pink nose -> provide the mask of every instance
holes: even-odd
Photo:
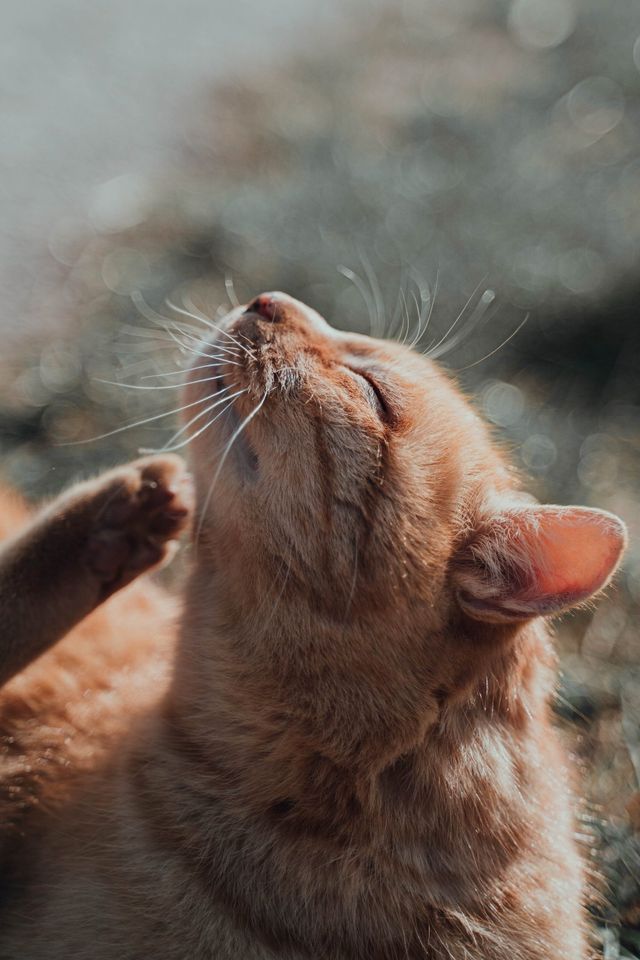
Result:
[[[263,293],[250,302],[246,309],[246,313],[254,313],[258,315],[262,318],[272,323],[277,323],[282,321],[284,312],[283,307],[274,296],[268,293]]]

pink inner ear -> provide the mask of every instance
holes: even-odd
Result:
[[[494,516],[479,533],[463,558],[458,571],[459,598],[461,606],[474,618],[500,621],[524,619],[533,616],[556,613],[582,602],[604,587],[616,569],[626,543],[625,525],[614,515],[601,511],[578,507],[527,506],[508,509]]]
[[[541,508],[535,510],[538,528],[536,533],[526,532],[524,537],[530,541],[532,580],[526,593],[541,598],[564,600],[563,605],[577,603],[589,597],[605,585],[616,568],[626,541],[625,529],[621,522],[613,515],[598,511],[578,508]]]

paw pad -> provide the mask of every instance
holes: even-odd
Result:
[[[97,504],[93,528],[88,541],[88,563],[93,573],[104,583],[108,593],[114,592],[145,570],[158,565],[172,554],[173,542],[187,526],[192,510],[193,494],[190,479],[180,458],[168,455],[164,457],[149,457],[116,470],[99,480],[99,488],[95,493]]]

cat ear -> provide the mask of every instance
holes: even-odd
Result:
[[[455,558],[454,571],[460,605],[467,614],[475,619],[493,622],[510,622],[557,613],[581,603],[606,586],[616,569],[627,542],[626,527],[620,519],[606,511],[577,507],[526,505],[505,508],[486,520]]]

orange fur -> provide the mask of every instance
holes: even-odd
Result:
[[[196,492],[195,539],[178,635],[172,642],[173,602],[149,584],[137,581],[6,686],[1,695],[5,743],[0,800],[7,843],[0,958],[52,958],[281,960],[585,960],[584,872],[574,842],[566,763],[547,714],[555,662],[543,620],[493,617],[460,604],[459,588],[491,574],[492,603],[502,604],[514,563],[483,563],[477,534],[492,522],[488,503],[517,501],[517,482],[477,416],[444,373],[405,347],[332,331],[313,311],[282,295],[265,296],[227,317],[215,339],[226,384],[246,389],[225,415],[199,434],[195,423],[191,450]],[[623,548],[622,528],[612,527],[609,564],[596,585],[605,581]],[[200,371],[187,388],[188,403],[209,395]],[[229,452],[227,443],[252,416]]]

